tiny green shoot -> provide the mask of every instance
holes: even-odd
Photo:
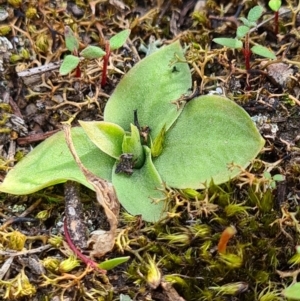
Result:
[[[264,176],[269,182],[270,187],[273,189],[277,188],[276,187],[276,182],[280,182],[285,180],[285,177],[284,176],[280,174],[276,174],[272,176],[269,172],[264,172]]]
[[[123,263],[127,262],[130,258],[129,256],[124,256],[126,257],[119,257],[106,260],[99,264],[98,265],[99,268],[105,270],[110,270],[114,268]]]

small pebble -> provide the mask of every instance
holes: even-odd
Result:
[[[13,46],[11,42],[5,37],[0,37],[0,53],[5,53],[9,50],[13,49]]]
[[[80,8],[80,7],[73,3],[69,2],[67,7],[70,12],[76,17],[79,18],[83,17],[84,14],[84,10]]]
[[[4,21],[9,15],[7,11],[3,8],[0,8],[0,21]]]

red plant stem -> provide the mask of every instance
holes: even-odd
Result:
[[[81,76],[81,70],[79,64],[81,63],[79,63],[76,68],[75,75],[76,78],[80,78]],[[79,54],[77,49],[74,49],[73,53],[74,55],[79,57]]]
[[[279,13],[277,10],[275,13],[274,23],[275,21],[275,35],[278,35],[279,27]]]
[[[103,59],[103,67],[102,74],[101,87],[104,88],[105,84],[106,86],[107,74],[107,68],[110,55],[110,46],[109,41],[106,41],[105,47],[105,51],[106,53]]]
[[[79,64],[78,64],[76,68],[75,76],[76,78],[80,78],[81,76],[81,70]]]
[[[88,258],[79,251],[73,243],[70,236],[68,231],[66,219],[64,221],[64,232],[66,240],[68,244],[71,249],[76,255],[79,258],[88,266],[89,266],[98,271],[101,273],[106,274],[106,270],[104,270],[100,269],[97,263]]]
[[[251,51],[249,45],[249,37],[248,33],[245,37],[245,48],[243,49],[243,53],[245,61],[245,66],[247,71],[251,70],[250,69],[250,63]]]

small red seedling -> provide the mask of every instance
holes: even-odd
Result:
[[[105,43],[105,55],[103,59],[103,67],[101,85],[102,89],[106,84],[107,80],[107,71],[109,59],[111,52],[112,51],[117,49],[123,46],[130,34],[130,31],[131,30],[127,29],[120,32],[115,35]]]
[[[65,75],[76,69],[75,76],[80,78],[81,74],[80,63],[81,59],[97,59],[103,57],[103,64],[101,85],[102,89],[106,84],[107,80],[107,73],[109,58],[112,51],[117,49],[121,47],[126,41],[130,33],[129,29],[124,30],[113,36],[110,40],[106,41],[105,46],[105,51],[98,47],[89,45],[79,53],[79,43],[74,33],[70,27],[66,25],[65,30],[65,40],[67,49],[73,54],[69,55],[66,55],[63,60],[62,64],[59,71],[61,75]]]
[[[275,54],[267,48],[261,45],[256,44],[250,48],[250,34],[256,29],[258,20],[261,16],[263,12],[263,8],[259,5],[252,8],[249,12],[247,18],[243,17],[239,18],[244,24],[240,26],[237,29],[235,38],[217,38],[213,39],[214,42],[227,47],[234,49],[241,49],[245,60],[245,66],[247,71],[251,70],[250,69],[250,62],[251,52],[264,57],[272,59],[276,59]]]
[[[281,0],[270,0],[268,4],[271,9],[275,12],[274,21],[275,26],[275,30],[274,31],[276,36],[279,32],[279,10],[281,6]]]

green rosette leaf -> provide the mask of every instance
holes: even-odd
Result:
[[[81,125],[85,132],[94,144],[105,153],[113,158],[118,159],[122,152],[122,145],[123,139],[125,135],[125,131],[121,127],[116,124],[108,122],[98,121],[88,121],[90,122],[83,121],[79,121],[80,125]]]
[[[92,189],[93,189],[84,176],[75,162],[67,146],[63,132],[58,132],[37,146],[10,171],[8,173],[0,187],[0,191],[12,194],[23,195],[35,192],[46,187],[71,180],[76,181]],[[83,165],[98,176],[111,182],[111,171],[115,161],[114,159],[105,154],[98,148],[94,144],[85,133],[82,128],[72,128],[72,139],[76,149],[77,153],[82,161]]]
[[[182,110],[182,105],[180,109],[173,102],[179,99],[182,95],[187,93],[191,87],[191,76],[188,64],[184,62],[185,60],[182,49],[178,41],[168,46],[162,48],[142,60],[131,69],[123,78],[118,85],[107,103],[104,114],[104,120],[118,124],[126,131],[130,131],[130,125],[134,120],[134,111],[137,110],[138,121],[141,127],[149,126],[151,130],[150,134],[152,138],[156,137],[165,124],[167,131],[173,123],[178,117]],[[172,63],[179,59],[182,62]]]
[[[112,178],[112,182],[115,188],[119,200],[123,207],[132,215],[141,215],[143,220],[150,222],[157,222],[163,215],[165,204],[163,200],[165,196],[162,191],[162,182],[160,177],[152,162],[150,149],[148,147],[144,147],[146,157],[144,165],[139,169],[135,169],[133,173],[130,175],[120,173],[116,174],[113,170]]]
[[[188,188],[203,188],[205,183],[210,183],[212,179],[216,185],[225,182],[234,177],[241,171],[237,168],[229,168],[230,164],[235,164],[245,168],[257,155],[263,146],[264,142],[249,115],[239,106],[232,101],[224,97],[209,95],[195,98],[186,105],[184,110],[174,125],[167,133],[164,143],[164,149],[160,156],[154,159],[154,164],[163,181],[169,186],[183,189]]]

